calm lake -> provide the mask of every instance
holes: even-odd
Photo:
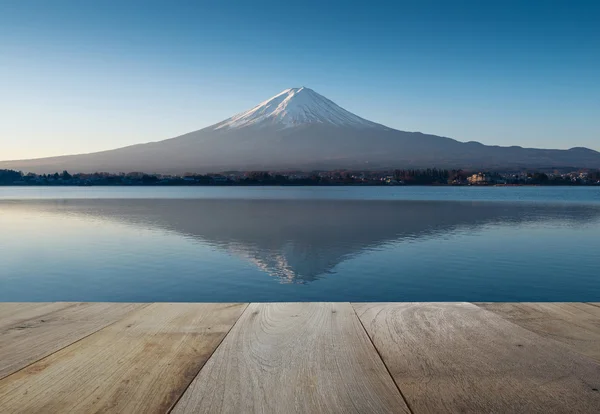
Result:
[[[600,301],[600,188],[466,187],[133,187],[0,187],[0,301],[443,301]]]

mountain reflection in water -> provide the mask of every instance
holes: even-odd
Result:
[[[372,201],[340,200],[218,200],[211,199],[179,200],[158,199],[154,200],[132,199],[105,200],[74,200],[13,202],[3,206],[26,211],[111,221],[146,229],[157,229],[176,233],[216,247],[253,263],[265,272],[285,282],[306,283],[327,276],[339,264],[364,252],[379,249],[392,243],[408,243],[430,237],[443,237],[462,232],[473,232],[486,226],[522,226],[524,232],[528,224],[545,224],[578,227],[600,219],[600,209],[593,205],[558,204],[554,205],[500,202]]]

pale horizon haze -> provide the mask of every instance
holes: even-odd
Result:
[[[600,79],[600,3],[588,1],[477,2],[473,1],[321,2],[307,1],[291,4],[272,1],[142,1],[0,0],[0,161],[92,152],[170,138],[209,126],[252,107],[287,88],[307,86],[361,117],[400,130],[421,132],[492,145],[555,148],[587,147],[600,151]]]

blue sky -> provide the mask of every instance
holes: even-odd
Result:
[[[164,139],[205,127],[246,109],[289,87],[308,86],[362,117],[402,130],[423,132],[489,144],[557,148],[584,146],[600,150],[600,2],[573,1],[438,1],[352,2],[307,0],[295,2],[269,1],[0,0],[0,159],[14,159],[87,152]]]

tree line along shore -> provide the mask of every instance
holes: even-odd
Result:
[[[140,172],[122,173],[110,173],[104,172],[71,174],[67,171],[44,174],[27,173],[11,170],[0,170],[0,185],[9,186],[129,186],[133,185],[146,186],[162,186],[177,185],[182,186],[239,185],[366,185],[521,185],[600,185],[600,170],[579,170],[568,172],[555,171],[551,172],[532,171],[514,172],[489,172],[458,169],[452,170],[431,168],[429,169],[399,169],[388,171],[351,171],[345,170],[304,172],[300,171],[286,172],[256,171],[241,172],[237,171],[223,172],[216,174],[200,174],[188,173],[180,175],[154,174]]]

